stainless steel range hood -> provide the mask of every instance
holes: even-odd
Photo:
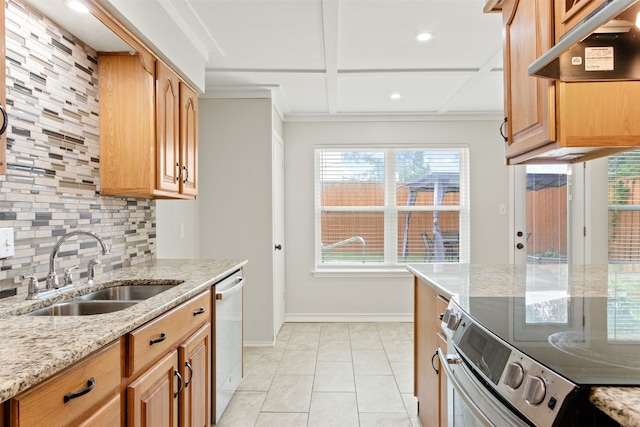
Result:
[[[532,63],[528,68],[528,75],[564,81],[640,80],[640,29],[635,25],[640,5],[637,0],[608,0],[562,37],[558,43]]]

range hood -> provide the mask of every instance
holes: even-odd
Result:
[[[597,81],[620,80],[640,80],[640,30],[637,25],[640,24],[640,3],[636,0],[607,0],[562,37],[558,43],[532,63],[528,68],[528,75],[564,81]]]

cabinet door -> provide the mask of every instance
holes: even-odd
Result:
[[[197,130],[198,102],[197,93],[181,81],[180,86],[180,148],[181,158],[180,163],[181,167],[180,192],[187,195],[197,196]]]
[[[423,427],[437,426],[439,422],[438,385],[438,376],[432,366],[432,362],[437,366],[437,357],[433,358],[437,346],[436,339],[437,327],[436,300],[435,293],[431,287],[415,278],[414,293],[414,353],[414,392],[418,401],[418,415]]]
[[[181,425],[185,427],[209,427],[211,423],[210,419],[211,409],[211,324],[207,323],[182,344],[179,348],[180,362],[184,380],[184,389],[181,395]]]
[[[88,417],[76,425],[76,427],[111,427],[123,424],[122,423],[121,418],[121,401],[120,394],[118,394],[100,407]]]
[[[156,75],[156,120],[157,142],[157,189],[167,191],[178,192],[180,176],[179,137],[179,79],[176,73],[162,63],[158,61]]]
[[[507,135],[506,157],[509,158],[535,149],[555,140],[555,86],[551,80],[536,78],[528,75],[527,68],[534,60],[553,45],[553,1],[508,0],[503,4],[504,46],[505,110],[507,121]]]
[[[182,383],[177,367],[178,361],[178,353],[175,349],[155,364],[139,378],[127,387],[127,425],[132,427],[155,426],[178,427],[178,397]]]
[[[556,14],[557,18],[556,31],[556,40],[558,40],[566,33],[571,30],[574,26],[578,24],[597,8],[606,2],[606,0],[564,0],[562,1],[554,2],[556,6]]]

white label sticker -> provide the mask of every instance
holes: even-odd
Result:
[[[609,71],[614,70],[614,47],[585,47],[585,71]]]
[[[571,60],[572,65],[576,66],[577,65],[582,65],[582,57],[572,57]]]

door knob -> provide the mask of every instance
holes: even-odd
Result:
[[[276,245],[275,246],[275,250],[281,250],[282,248],[283,247],[279,244],[278,244]]]

